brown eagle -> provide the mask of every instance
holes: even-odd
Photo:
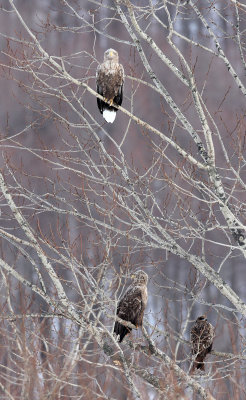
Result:
[[[100,111],[106,121],[112,123],[114,122],[116,116],[117,108],[114,107],[113,104],[120,105],[122,104],[123,94],[124,72],[123,66],[119,62],[119,58],[117,50],[111,49],[106,50],[104,54],[104,62],[98,66],[96,76],[97,92],[105,98],[105,102],[97,97],[97,104]],[[109,103],[108,105],[107,100]]]
[[[214,335],[214,327],[207,320],[206,316],[202,315],[196,319],[195,323],[191,330],[192,356],[196,356],[191,369],[192,374],[196,368],[205,371],[204,360],[207,354],[211,352],[213,343]]]
[[[131,276],[134,280],[118,303],[117,312],[117,316],[123,320],[130,322],[138,328],[138,326],[142,326],[144,311],[146,307],[147,303],[148,296],[147,289],[148,275],[144,271],[140,270]],[[132,330],[131,328],[123,325],[119,322],[115,321],[114,332],[118,338],[119,335],[119,342],[122,342],[123,338]]]

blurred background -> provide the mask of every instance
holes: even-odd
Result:
[[[219,200],[206,169],[198,166],[178,151],[178,146],[200,163],[205,164],[196,142],[195,134],[208,152],[213,147],[216,168],[224,190],[227,205],[245,227],[245,27],[246,8],[243,3],[228,1],[166,1],[142,0],[122,3],[115,1],[51,1],[3,0],[0,13],[1,39],[1,105],[0,109],[1,169],[5,183],[17,209],[25,218],[37,242],[32,242],[5,195],[1,195],[1,312],[3,319],[1,330],[1,368],[0,383],[4,398],[63,399],[137,399],[123,372],[100,348],[90,331],[81,331],[77,323],[61,315],[59,292],[51,279],[50,271],[37,250],[37,243],[62,284],[69,302],[80,315],[87,318],[96,329],[111,333],[118,300],[129,284],[131,272],[141,268],[149,275],[149,298],[144,325],[159,349],[164,352],[188,374],[191,361],[189,339],[190,329],[198,315],[204,314],[215,327],[214,353],[207,358],[206,373],[195,376],[196,381],[217,399],[245,399],[245,319],[239,311],[194,264],[213,268],[238,296],[245,303],[245,248],[238,245],[219,206]],[[96,69],[108,47],[116,49],[125,71],[123,107],[139,119],[138,124],[120,110],[113,124],[107,124],[98,110],[95,95],[86,89],[86,85],[96,91]],[[158,380],[160,390],[132,372],[134,381],[143,399],[194,399],[200,396],[177,377],[160,359],[135,351],[127,341],[122,347],[134,365],[148,371]],[[204,130],[203,119],[191,91],[191,76],[201,103],[210,132],[210,144]],[[146,343],[139,329],[130,336],[129,342]],[[44,290],[48,297],[40,296],[27,282]]]

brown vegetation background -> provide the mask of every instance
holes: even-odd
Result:
[[[104,1],[91,0],[69,1],[3,0],[0,12],[1,39],[0,176],[1,189],[0,202],[1,267],[0,386],[2,399],[197,399],[240,400],[246,397],[245,354],[245,318],[246,314],[245,267],[245,213],[246,209],[245,136],[245,27],[246,9],[243,2],[225,1]],[[149,274],[149,298],[143,330],[134,331],[120,347],[112,333],[118,299],[129,284],[130,273],[140,268]],[[119,110],[114,124],[106,124],[96,106],[95,76],[98,63],[102,62],[104,51],[111,47],[117,50],[125,71],[123,110]],[[190,328],[199,314],[205,314],[215,328],[214,352],[206,358],[205,374],[188,375],[192,360],[189,339]]]

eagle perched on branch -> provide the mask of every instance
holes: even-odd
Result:
[[[192,354],[192,355],[196,357],[191,370],[192,374],[196,368],[205,371],[204,360],[207,354],[211,352],[213,343],[214,335],[214,327],[207,320],[206,316],[202,315],[196,319],[195,323],[191,330]]]
[[[148,295],[147,290],[148,276],[143,270],[139,270],[130,277],[134,280],[118,303],[117,312],[117,316],[123,320],[130,322],[137,327],[142,326],[144,312],[147,304]],[[121,342],[126,335],[131,332],[132,328],[124,325],[117,321],[116,320],[114,328],[114,332],[118,338],[119,335],[119,342]]]
[[[106,50],[104,54],[104,62],[98,66],[96,76],[97,92],[104,97],[105,101],[97,98],[97,104],[100,111],[104,118],[108,122],[113,123],[115,119],[117,110],[113,105],[113,103],[120,106],[122,104],[123,94],[124,72],[123,66],[119,62],[119,58],[117,50],[111,49]]]

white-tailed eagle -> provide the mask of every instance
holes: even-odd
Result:
[[[140,270],[132,275],[133,281],[123,296],[120,300],[118,304],[117,311],[117,316],[123,320],[130,322],[137,327],[142,326],[144,312],[147,304],[148,295],[147,290],[148,275],[144,271]],[[132,329],[116,321],[114,328],[114,332],[118,338],[119,335],[119,342],[122,342],[123,339]]]
[[[118,52],[113,49],[107,49],[104,54],[104,62],[98,66],[96,76],[97,92],[104,97],[105,101],[98,98],[97,99],[98,108],[106,121],[112,123],[114,122],[116,116],[117,108],[114,107],[113,104],[120,105],[122,104],[123,94],[124,72],[123,66],[119,63],[119,59]],[[108,105],[107,100],[109,103]]]
[[[213,343],[214,335],[214,327],[208,322],[206,317],[203,315],[196,319],[195,323],[191,330],[192,355],[196,357],[192,367],[191,374],[196,368],[198,369],[205,370],[204,364],[204,360],[207,354],[211,352]]]

